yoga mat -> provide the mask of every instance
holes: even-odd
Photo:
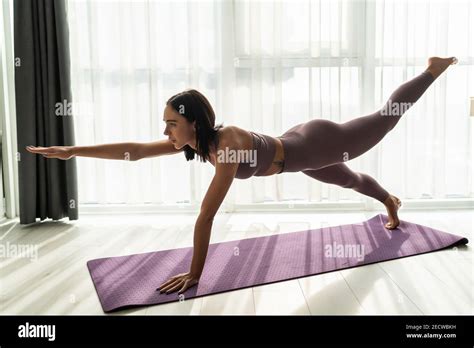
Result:
[[[402,220],[397,229],[389,230],[383,226],[389,220],[385,214],[379,214],[366,221],[359,223],[328,227],[211,244],[209,246],[205,267],[198,284],[180,294],[176,292],[167,294],[155,290],[172,276],[189,271],[192,258],[192,247],[89,260],[87,265],[104,312],[108,312],[131,307],[187,300],[196,297],[323,273],[429,252],[468,243],[466,238]]]

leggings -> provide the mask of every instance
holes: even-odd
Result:
[[[396,125],[404,113],[419,99],[435,79],[429,71],[425,71],[399,86],[391,95],[385,105],[379,110],[369,115],[356,118],[344,123],[338,123],[328,120],[316,119],[297,125],[278,137],[283,144],[284,156],[284,164],[281,172],[301,172],[313,178],[323,182],[353,189],[363,194],[374,198],[383,203],[390,194],[384,189],[369,175],[352,171],[344,162],[358,157],[372,148]]]

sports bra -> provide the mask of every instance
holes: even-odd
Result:
[[[242,179],[246,179],[252,176],[262,176],[268,170],[272,163],[275,154],[276,148],[275,140],[271,137],[266,135],[250,131],[253,139],[253,150],[245,156],[240,156],[240,163],[236,173],[235,178]],[[247,154],[247,151],[243,152]]]

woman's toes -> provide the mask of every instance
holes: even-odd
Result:
[[[451,61],[452,61],[451,65],[457,64],[458,63],[458,59],[455,57],[451,57]]]

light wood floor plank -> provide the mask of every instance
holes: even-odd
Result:
[[[108,315],[231,314],[421,314],[473,314],[473,249],[471,245],[474,236],[471,211],[412,211],[402,212],[400,218],[469,238],[470,243],[457,249],[431,253],[350,269],[244,289],[172,303],[127,309]],[[0,258],[0,314],[83,314],[104,315],[86,265],[87,260],[104,257],[125,255],[192,246],[195,214],[177,215],[85,215],[78,221],[47,221],[26,226],[18,225],[18,219],[2,221],[0,225],[0,243],[28,247],[32,255]],[[378,212],[290,213],[221,214],[216,217],[211,238],[212,243],[360,222],[377,214]]]

